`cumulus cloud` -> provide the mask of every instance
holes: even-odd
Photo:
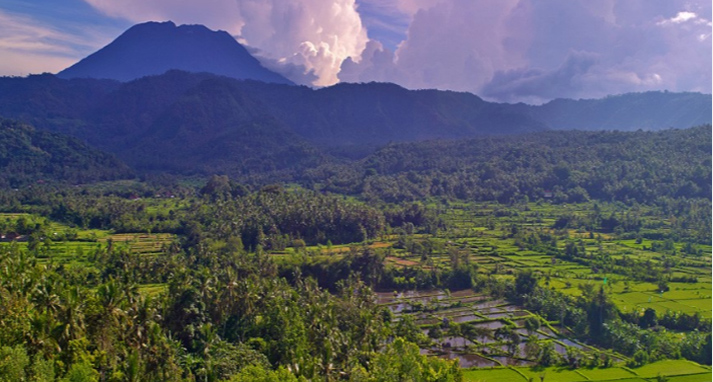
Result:
[[[343,61],[349,57],[358,57],[365,48],[368,38],[353,0],[206,0],[202,1],[180,0],[127,0],[123,1],[99,0],[84,0],[89,4],[108,15],[138,22],[153,20],[171,20],[180,24],[203,24],[213,29],[226,30],[243,43],[259,50],[261,58],[267,66],[271,66],[295,81],[300,82],[310,78],[317,78],[311,84],[319,86],[330,85],[338,81],[337,74]]]
[[[615,93],[664,89],[676,91],[711,91],[711,20],[711,2],[703,0],[552,0],[475,1],[454,0],[388,0],[392,10],[407,14],[412,19],[404,41],[393,51],[373,44],[368,45],[359,61],[351,60],[344,62],[339,78],[346,81],[383,81],[385,76],[402,85],[411,88],[441,88],[470,91],[494,100],[541,102],[557,97],[596,97]]]
[[[527,101],[531,103],[541,103],[543,99],[566,98],[575,96],[591,82],[593,76],[590,71],[597,61],[597,55],[587,52],[571,52],[561,66],[551,71],[545,71],[538,69],[530,69],[522,68],[504,71],[497,71],[490,82],[481,89],[484,96],[503,101]]]
[[[682,11],[684,12],[679,12],[676,16],[669,19],[664,20],[658,23],[658,25],[664,25],[672,23],[674,24],[678,24],[697,19],[697,17],[696,13],[692,12]]]
[[[339,75],[340,80],[346,82],[369,82],[373,81],[380,82],[401,82],[401,76],[394,62],[394,55],[392,51],[383,47],[381,43],[371,39],[362,53],[362,58],[360,62],[356,62],[352,58],[348,58],[342,63]]]

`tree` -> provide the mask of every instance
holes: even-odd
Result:
[[[658,291],[661,292],[666,292],[670,290],[670,288],[667,281],[665,279],[661,279],[658,283]]]
[[[555,349],[555,347],[552,341],[546,341],[542,344],[539,356],[537,360],[538,365],[546,367],[554,365],[558,363],[559,356]]]
[[[648,363],[649,361],[649,355],[647,351],[642,349],[637,351],[629,362],[628,365],[630,367],[637,367],[642,366]]]
[[[572,368],[579,368],[581,364],[582,359],[584,358],[584,354],[579,348],[572,346],[568,346],[566,349],[566,353],[565,357],[568,365]]]
[[[527,358],[533,360],[538,360],[541,349],[541,342],[538,336],[534,335],[529,335],[526,341],[525,348],[525,354]]]
[[[614,304],[609,299],[604,290],[603,285],[597,294],[593,296],[587,305],[587,317],[588,321],[590,338],[602,340],[603,326],[606,321],[614,317],[615,311]]]
[[[532,334],[541,328],[541,323],[538,317],[532,316],[530,316],[525,319],[524,324],[525,327],[528,333],[528,334]]]
[[[639,326],[645,329],[648,328],[652,327],[657,325],[657,318],[656,311],[652,308],[647,308],[639,321]]]
[[[374,357],[369,370],[370,377],[367,381],[376,382],[398,382],[405,381],[440,382],[455,382],[463,380],[463,375],[457,360],[452,361],[439,358],[421,355],[418,346],[398,337],[395,341]]]
[[[482,340],[489,339],[493,338],[493,332],[489,327],[476,325],[470,322],[465,322],[459,326],[461,326],[462,335],[466,338],[473,342],[474,342],[478,339]]]
[[[523,296],[530,295],[534,291],[537,286],[537,279],[534,274],[530,271],[524,271],[519,273],[516,277],[515,284],[515,292],[517,300],[522,300]]]
[[[303,381],[303,379],[298,379],[296,376],[286,369],[280,368],[276,370],[272,370],[264,365],[251,365],[246,367],[229,379],[229,382],[294,382]]]
[[[5,382],[24,381],[26,377],[25,368],[29,365],[30,360],[24,347],[19,345],[14,347],[3,346],[0,350],[0,381]]]

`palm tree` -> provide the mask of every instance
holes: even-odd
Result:
[[[118,327],[122,318],[125,316],[125,312],[120,308],[125,299],[125,295],[122,291],[123,288],[113,279],[108,282],[99,286],[97,289],[97,296],[103,310],[100,319],[104,326],[111,326]]]
[[[45,279],[44,282],[37,286],[34,291],[32,298],[33,303],[44,313],[55,314],[60,306],[60,298],[55,292],[56,284],[49,279]]]
[[[76,340],[83,337],[85,333],[84,299],[77,287],[72,287],[64,292],[61,301],[61,305],[58,310],[56,320],[57,324],[52,331],[52,336],[62,350],[68,349],[70,341]],[[74,360],[70,359],[73,355],[67,353],[69,364]]]

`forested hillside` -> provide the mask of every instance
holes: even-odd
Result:
[[[582,202],[590,199],[631,202],[650,203],[662,198],[696,198],[711,199],[711,149],[710,145],[711,125],[688,129],[653,132],[548,132],[506,137],[492,137],[458,141],[434,141],[388,145],[360,161],[340,166],[324,166],[306,172],[305,179],[323,184],[322,189],[334,192],[356,194],[393,201],[416,200],[432,196],[472,200],[497,200],[503,203],[527,197],[531,200],[542,199],[547,193],[556,202]]]
[[[74,138],[46,131],[39,131],[28,125],[9,120],[0,119],[0,170],[2,174],[0,178],[0,188],[25,186],[29,183],[49,181],[75,184],[127,178],[132,176],[131,170],[113,156],[99,151]]]
[[[596,99],[583,100],[557,99],[540,106],[531,106],[527,107],[533,118],[545,122],[548,127],[559,130],[611,130],[632,131],[640,129],[649,130],[655,130],[671,128],[683,128],[710,123],[711,105],[711,98],[698,93],[681,93],[657,92],[652,91],[644,93],[632,93]]]
[[[630,130],[640,129],[654,130],[666,127],[688,128],[694,123],[710,122],[710,96],[691,93],[644,93],[587,101],[560,100],[541,106],[499,104],[487,102],[470,93],[430,90],[408,90],[393,84],[342,84],[320,89],[239,80],[207,74],[170,71],[162,75],[145,77],[126,83],[104,80],[82,79],[63,80],[51,75],[30,76],[26,78],[0,78],[0,115],[29,123],[38,128],[72,135],[114,155],[137,169],[188,174],[228,173],[234,175],[324,164],[323,153],[328,152],[341,157],[354,158],[367,155],[387,143],[414,142],[436,139],[467,139],[486,136],[512,135],[557,129]]]

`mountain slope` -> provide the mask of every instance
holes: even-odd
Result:
[[[53,181],[73,183],[81,183],[126,178],[131,175],[129,168],[112,156],[92,148],[74,138],[59,134],[46,131],[36,130],[31,126],[10,120],[0,119],[0,171],[4,175],[0,177],[0,187],[15,187],[38,181]]]
[[[194,172],[203,173],[219,172],[246,175],[257,175],[277,171],[316,166],[322,161],[324,156],[286,125],[272,116],[260,101],[237,89],[235,83],[215,79],[204,81],[189,90],[160,112],[142,132],[136,132],[128,137],[126,144],[118,153],[129,163],[142,170],[171,171],[186,173]]]
[[[693,93],[641,93],[583,101],[562,100],[539,106],[488,103],[473,94],[432,90],[408,90],[392,83],[342,84],[317,90],[306,87],[238,80],[206,73],[192,73],[173,70],[161,75],[149,76],[125,83],[107,80],[83,79],[61,80],[52,75],[32,76],[25,78],[0,78],[0,115],[32,123],[41,128],[72,135],[114,154],[137,169],[157,171],[167,170],[185,173],[207,173],[256,174],[262,171],[291,171],[325,161],[325,152],[349,158],[362,158],[378,147],[393,142],[409,142],[436,139],[464,139],[482,136],[508,135],[567,128],[614,130],[658,129],[662,127],[689,128],[691,123],[710,123],[711,96]]]
[[[206,72],[241,79],[250,79],[267,82],[287,84],[293,84],[284,77],[265,68],[240,44],[225,31],[212,31],[201,25],[184,25],[178,26],[170,22],[149,22],[133,26],[108,45],[74,65],[58,73],[59,78],[95,78],[127,81],[150,75],[162,74],[171,69],[176,69],[192,72]]]
[[[687,128],[693,126],[711,123],[712,102],[711,95],[696,93],[653,92],[631,93],[597,99],[576,100],[566,99],[557,99],[540,106],[528,106],[529,114],[534,118],[546,124],[550,128],[560,130],[612,130],[631,131],[640,129],[647,130],[655,130],[671,128]]]
[[[392,202],[438,197],[446,197],[467,200],[498,200],[503,203],[522,200],[525,195],[530,200],[553,197],[555,201],[578,203],[589,199],[646,203],[651,203],[662,197],[674,198],[711,199],[711,124],[691,128],[627,132],[615,131],[547,131],[508,137],[500,136],[447,141],[443,140],[389,144],[361,160],[341,165],[327,165],[305,172],[306,184],[320,184],[321,190],[338,193],[360,195],[368,199],[377,198]]]

